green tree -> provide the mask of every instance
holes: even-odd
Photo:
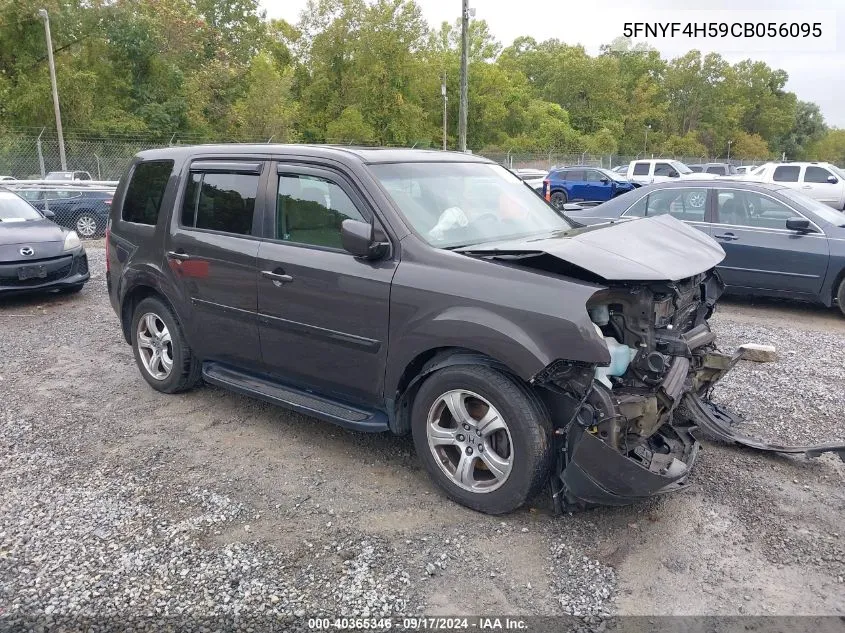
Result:
[[[349,106],[344,109],[339,118],[334,121],[330,122],[327,128],[327,141],[333,143],[346,143],[369,144],[373,143],[376,139],[376,134],[372,126],[366,123],[360,110],[357,106]]]

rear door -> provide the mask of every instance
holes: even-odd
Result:
[[[813,165],[809,165],[803,168],[801,192],[825,204],[836,207],[839,203],[843,186],[838,177],[829,170],[821,166]]]
[[[802,215],[782,202],[762,193],[737,189],[719,189],[716,205],[716,219],[713,225],[713,236],[724,248],[726,257],[718,268],[727,285],[766,291],[808,294],[818,294],[827,270],[829,258],[828,242],[820,228],[815,226],[816,233],[804,234],[786,229],[786,219]]]
[[[801,185],[800,181],[801,167],[797,165],[777,165],[772,172],[772,182],[787,187],[795,189],[800,189]]]
[[[390,288],[397,261],[390,259],[372,262],[356,258],[341,247],[341,224],[345,218],[370,222],[373,218],[373,210],[350,178],[335,170],[280,161],[268,184],[267,232],[270,238],[261,243],[257,276],[261,346],[265,370],[287,382],[353,403],[377,406],[384,402],[382,389],[387,348]]]
[[[585,171],[582,169],[570,169],[565,172],[566,188],[568,192],[568,197],[569,201],[590,200],[589,195],[589,186],[585,179]]]
[[[269,162],[260,160],[220,159],[193,161],[183,174],[181,192],[171,222],[171,230],[165,241],[165,261],[183,295],[185,301],[190,303],[192,316],[184,320],[192,327],[190,341],[200,357],[248,368],[259,368],[260,354],[257,319],[257,282],[256,277],[263,199],[258,194],[260,183],[266,181]]]
[[[628,179],[641,184],[648,184],[654,181],[653,180],[651,172],[652,164],[648,161],[635,161],[629,167]]]

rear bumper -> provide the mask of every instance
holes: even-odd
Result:
[[[17,269],[25,262],[4,263],[0,265],[0,297],[40,292],[77,286],[89,281],[90,275],[86,252],[82,249],[77,253],[42,262],[46,269],[46,277],[42,279],[30,279],[22,281],[17,279]]]

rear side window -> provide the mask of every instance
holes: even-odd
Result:
[[[635,163],[634,168],[633,175],[649,175],[649,163]]]
[[[183,201],[181,220],[183,226],[217,231],[239,235],[248,235],[252,233],[253,219],[258,188],[259,178],[258,174],[228,173],[214,173],[192,172]]]
[[[713,174],[724,175],[728,174],[725,166],[717,165],[719,166],[710,166],[706,168],[706,173]]]
[[[800,166],[779,166],[774,170],[773,180],[777,182],[798,182],[800,169]]]
[[[122,220],[129,222],[150,225],[156,225],[166,186],[174,165],[173,161],[152,161],[140,163],[135,166],[126,192],[122,210]]]
[[[581,182],[585,180],[585,176],[584,171],[580,170],[570,170],[567,174],[565,180],[577,182]]]

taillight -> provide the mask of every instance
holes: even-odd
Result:
[[[543,191],[544,197],[547,202],[550,202],[550,182],[547,178],[543,182]]]
[[[110,239],[110,227],[107,226],[105,232],[105,252],[106,270],[107,274],[110,270],[110,256],[109,258],[110,250],[110,245],[109,247]]]

